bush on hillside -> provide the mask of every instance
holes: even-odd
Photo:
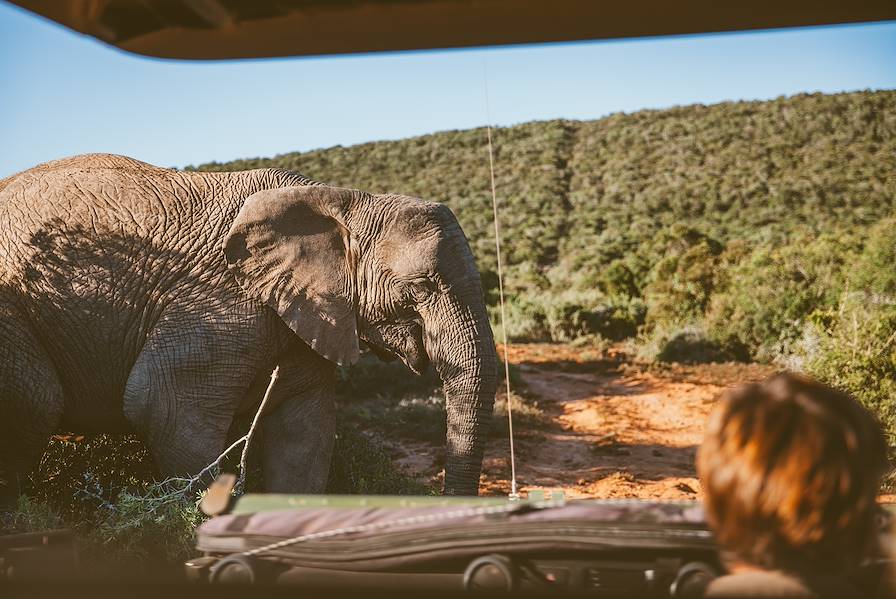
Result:
[[[896,297],[896,218],[889,218],[883,220],[869,230],[867,234],[867,241],[861,253],[854,263],[847,263],[851,274],[850,285],[853,290],[860,290],[878,296]]]
[[[749,349],[754,358],[763,361],[773,360],[790,352],[792,343],[801,335],[805,321],[812,314],[835,305],[844,288],[849,268],[855,257],[858,243],[852,236],[826,236],[798,239],[789,244],[756,247],[742,259],[728,263],[718,276],[718,287],[707,308],[704,324],[714,339],[735,339]]]
[[[857,258],[849,262],[849,291],[842,294],[836,306],[814,313],[808,323],[796,357],[802,367],[812,374],[851,393],[878,415],[889,435],[889,442],[896,455],[896,265],[896,218],[883,221],[871,229],[863,249]]]
[[[885,301],[877,300],[864,293],[851,293],[844,296],[839,305],[808,324],[798,355],[806,371],[824,381],[849,392],[879,417],[887,432],[891,448],[896,449],[896,301],[889,299]]]
[[[699,323],[690,323],[682,325],[655,328],[636,340],[635,346],[638,357],[644,360],[671,363],[697,364],[719,362],[746,362],[750,360],[749,349],[736,339],[717,339],[708,334]]]
[[[646,310],[639,298],[613,297],[594,299],[593,295],[584,295],[567,298],[542,297],[537,299],[526,296],[518,296],[511,299],[506,306],[507,327],[508,339],[513,342],[536,342],[540,341],[571,342],[583,337],[598,336],[608,340],[620,340],[633,336],[644,321]],[[498,308],[491,308],[490,313],[493,326],[500,340],[500,316]]]
[[[647,310],[647,324],[651,327],[689,322],[702,317],[716,286],[716,271],[723,245],[694,228],[676,225],[663,232],[659,243],[665,247],[664,256],[653,268],[644,291]]]

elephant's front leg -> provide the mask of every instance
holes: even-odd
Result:
[[[335,436],[335,366],[304,346],[287,354],[279,363],[279,375],[268,400],[273,409],[266,411],[261,420],[260,446],[265,490],[269,492],[310,493],[323,493],[326,489]]]

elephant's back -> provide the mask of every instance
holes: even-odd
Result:
[[[215,214],[205,210],[198,199],[228,193],[205,178],[168,169],[161,169],[125,157],[98,155],[61,160],[21,173],[0,192],[0,277],[35,296],[60,295],[90,296],[101,302],[117,302],[124,286],[130,286],[130,293],[151,294],[202,268],[210,276],[217,276],[224,267],[220,247],[229,219],[223,207]]]
[[[15,174],[4,178],[0,180],[0,193],[2,193],[5,188],[19,175]]]
[[[166,170],[148,163],[122,155],[103,153],[91,153],[61,158],[39,164],[24,172],[30,172],[34,171],[41,172],[71,168],[78,168],[89,169],[93,168],[108,169],[141,170]]]
[[[134,171],[163,171],[168,170],[126,156],[106,153],[91,153],[66,157],[38,164],[30,168],[0,180],[0,193],[11,183],[21,177],[29,178],[34,176],[61,170],[72,169],[86,171],[97,169],[114,169]]]
[[[206,185],[189,174],[170,169],[160,168],[128,157],[108,154],[89,154],[60,159],[36,166],[0,182],[0,210],[19,215],[19,228],[26,228],[29,221],[45,227],[48,222],[62,218],[68,223],[84,223],[86,218],[93,225],[115,222],[132,224],[139,228],[174,212],[183,212],[188,210],[196,196],[207,193]]]
[[[61,233],[68,241],[94,245],[102,238],[117,249],[129,251],[135,246],[151,244],[166,252],[173,250],[187,252],[197,258],[204,253],[219,253],[220,243],[246,198],[257,191],[268,188],[316,184],[301,175],[277,169],[262,169],[238,172],[187,172],[161,168],[128,157],[108,154],[90,154],[57,160],[40,165],[0,182],[0,245],[6,245],[7,255],[15,254],[15,249],[33,247],[35,240],[57,238]]]
[[[126,178],[147,177],[163,177],[176,174],[176,171],[160,168],[144,162],[121,155],[96,153],[68,157],[39,164],[29,169],[0,180],[0,208],[23,211],[36,216],[47,210],[53,210],[56,204],[71,204],[79,195],[79,190],[90,192],[93,183],[103,183],[104,193],[112,190]],[[128,189],[126,185],[117,189]],[[72,187],[77,188],[73,194]]]

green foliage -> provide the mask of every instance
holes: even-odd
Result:
[[[338,494],[383,494],[416,495],[432,494],[434,490],[409,478],[397,470],[388,453],[357,429],[350,426],[339,426],[331,468],[328,492]]]
[[[843,297],[838,307],[809,324],[801,344],[799,357],[803,360],[802,366],[813,375],[852,394],[871,410],[877,414],[888,433],[890,446],[896,446],[896,298],[877,300],[865,293],[851,293]]]
[[[896,448],[896,219],[890,218],[871,228],[861,253],[843,267],[847,272],[846,290],[841,294],[836,304],[812,313],[807,321],[796,354],[801,366],[814,375],[851,393],[877,414],[888,433],[891,447]]]
[[[193,495],[188,492],[186,482],[178,479],[147,483],[139,488],[105,488],[98,479],[89,473],[82,473],[82,483],[67,496],[55,489],[50,493],[40,486],[34,486],[35,496],[21,495],[15,510],[0,513],[0,533],[21,533],[63,528],[74,529],[83,567],[89,572],[104,572],[114,568],[126,568],[131,571],[167,570],[172,571],[194,554],[194,530],[202,518]],[[102,445],[113,449],[115,442],[107,438]],[[56,485],[55,481],[47,481],[48,486]],[[71,456],[70,447],[64,451]]]
[[[204,518],[198,508],[198,500],[189,489],[186,481],[174,479],[151,483],[139,490],[121,489],[110,503],[101,499],[110,492],[88,478],[88,486],[80,493],[99,502],[91,518],[76,525],[82,536],[82,552],[87,562],[100,563],[105,567],[116,565],[133,568],[154,569],[169,567],[181,563],[195,554],[195,528]]]
[[[686,322],[701,317],[709,302],[716,285],[716,271],[722,247],[720,243],[708,237],[696,229],[676,225],[662,232],[659,243],[665,246],[664,256],[654,265],[645,288],[645,300],[647,307],[647,321],[649,325]]]
[[[0,511],[0,534],[24,533],[64,528],[64,520],[47,502],[34,499],[25,495],[21,495],[14,510],[10,511]]]
[[[604,271],[598,284],[600,289],[610,296],[616,296],[629,298],[638,297],[641,295],[638,278],[631,268],[622,260],[617,259],[611,262]]]
[[[165,568],[192,555],[194,527],[200,520],[199,512],[183,481],[171,480],[156,482],[146,447],[133,436],[98,435],[87,439],[64,437],[52,438],[38,466],[28,479],[17,509],[0,517],[3,529],[9,532],[31,532],[63,527],[74,529],[84,565],[88,570],[121,567],[143,570]]]
[[[769,360],[789,353],[792,343],[800,336],[806,319],[813,313],[835,306],[857,249],[857,239],[851,236],[823,235],[818,237],[798,238],[788,245],[759,246],[740,259],[733,257],[719,276],[720,288],[712,298],[706,314],[706,325],[716,339],[734,339],[750,349],[754,357],[761,360]]]
[[[648,362],[696,364],[714,362],[749,361],[749,352],[735,340],[718,340],[708,333],[700,321],[681,322],[676,321],[661,324],[642,331],[640,335],[627,343],[627,347],[640,360]]]
[[[730,362],[734,361],[745,362],[750,358],[748,349],[736,339],[731,338],[723,339],[714,338],[706,333],[700,326],[691,324],[678,327],[653,329],[647,339],[642,341],[640,357],[661,362],[676,362],[690,364],[714,362]]]
[[[862,252],[854,264],[849,265],[852,273],[852,287],[877,295],[896,296],[896,218],[890,218],[882,221],[870,229],[867,242]]]
[[[517,297],[507,303],[506,311],[508,339],[515,341],[544,341],[567,342],[591,335],[610,340],[618,340],[633,336],[644,321],[646,309],[639,298],[621,297],[605,297],[598,299],[577,293],[573,299],[558,298],[547,296],[539,298]],[[500,322],[497,308],[491,308],[493,321]]]

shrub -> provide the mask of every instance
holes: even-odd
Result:
[[[601,277],[599,287],[609,296],[615,296],[631,298],[640,297],[640,290],[637,277],[630,267],[622,259],[617,259],[610,263]]]
[[[628,298],[614,298],[610,301],[591,304],[578,303],[571,301],[548,302],[546,309],[548,327],[550,334],[549,341],[568,342],[591,335],[597,335],[612,340],[620,340],[634,335],[639,325],[643,323],[646,310],[640,301]]]
[[[624,297],[596,297],[592,294],[572,294],[558,297],[546,296],[539,299],[517,297],[510,301],[506,306],[508,338],[511,342],[572,342],[582,337],[598,336],[611,340],[619,340],[633,336],[644,321],[646,309],[640,299]],[[497,308],[492,308],[491,313],[495,329],[500,341],[500,316]]]
[[[195,555],[195,529],[204,518],[198,507],[198,497],[188,490],[185,481],[172,479],[147,485],[143,490],[120,490],[111,503],[102,499],[109,491],[88,480],[88,487],[80,493],[88,499],[100,502],[91,518],[74,524],[81,537],[82,553],[87,561],[107,567],[114,565],[144,569],[163,569],[180,565],[185,560]]]
[[[896,218],[890,218],[882,221],[868,231],[868,239],[861,254],[850,269],[852,273],[851,282],[851,288],[858,290],[862,290],[872,294],[896,297]]]
[[[340,426],[337,430],[337,434],[327,492],[339,494],[370,494],[415,495],[431,494],[438,491],[415,481],[398,470],[390,457],[383,449],[360,431],[350,426]]]
[[[65,517],[81,517],[96,507],[78,496],[85,486],[85,475],[92,481],[93,491],[106,493],[102,501],[112,502],[120,490],[142,488],[152,483],[156,477],[151,459],[144,444],[133,435],[97,435],[90,438],[67,436],[52,437],[37,467],[26,480],[24,492],[38,502],[45,502]]]
[[[508,298],[505,304],[506,329],[508,340],[516,342],[530,342],[551,340],[551,333],[544,305],[525,296],[518,296],[512,298]],[[497,340],[502,339],[500,328],[501,324],[499,308],[495,307],[489,310]]]
[[[721,341],[710,337],[700,325],[691,324],[678,327],[657,328],[641,339],[637,352],[640,358],[652,361],[692,364],[718,362],[749,362],[749,350],[735,339]]]
[[[20,495],[15,510],[9,511],[0,511],[0,533],[4,534],[21,533],[58,529],[64,527],[64,518],[45,501],[36,500],[25,495]]]
[[[635,336],[639,328],[645,323],[647,308],[643,301],[639,298],[629,298],[615,297],[591,312],[589,319],[589,325],[588,330],[589,334],[595,334],[612,341],[617,341]]]
[[[203,520],[193,494],[186,492],[186,484],[179,480],[150,483],[141,488],[111,489],[102,487],[99,481],[86,472],[80,485],[64,502],[61,493],[46,497],[30,497],[22,494],[15,511],[0,513],[0,531],[7,533],[21,533],[63,528],[73,528],[83,567],[89,572],[105,572],[112,568],[125,568],[132,571],[180,570],[182,562],[195,554],[194,529]]]
[[[856,254],[856,241],[850,236],[821,236],[816,238],[798,239],[787,245],[758,246],[741,260],[728,264],[719,276],[719,288],[712,297],[705,316],[706,328],[713,339],[734,339],[747,348],[755,359],[769,361],[789,353],[791,344],[799,338],[807,318],[812,314],[835,305],[839,295],[844,288],[847,266]]]
[[[716,269],[722,248],[718,242],[695,229],[675,225],[663,233],[666,248],[665,255],[654,267],[649,277],[649,281],[644,291],[647,310],[647,323],[650,327],[688,322],[702,316],[716,286]]]
[[[844,294],[838,307],[807,324],[807,329],[801,342],[797,356],[801,360],[797,364],[816,377],[852,394],[879,417],[888,433],[891,448],[896,449],[896,301],[876,301],[865,293]]]
[[[0,529],[4,532],[30,532],[62,527],[74,528],[86,569],[104,571],[117,567],[142,570],[179,570],[183,560],[194,555],[194,529],[201,521],[195,494],[187,491],[185,481],[174,479],[156,482],[145,446],[133,436],[101,435],[90,439],[54,438],[28,482],[26,491],[15,511],[0,514]],[[429,493],[430,489],[406,476],[396,468],[386,450],[348,424],[338,428],[331,468],[329,493],[413,494]],[[386,381],[395,365],[379,363],[383,370],[367,366],[365,372],[369,380]],[[405,379],[415,379],[401,365]],[[401,387],[395,382],[389,393]]]

